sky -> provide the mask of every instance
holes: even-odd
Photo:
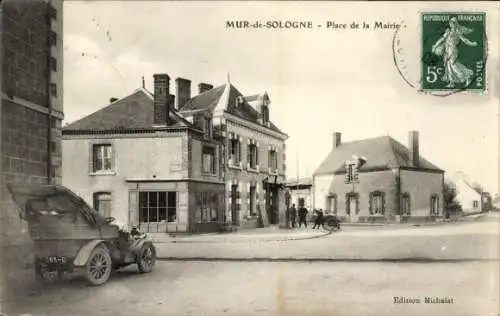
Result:
[[[124,97],[140,87],[144,75],[146,88],[152,91],[154,73],[167,73],[172,78],[171,93],[175,78],[182,77],[192,80],[192,96],[196,95],[198,82],[207,82],[216,86],[226,83],[228,79],[245,95],[267,92],[271,98],[270,119],[290,137],[287,141],[287,177],[311,176],[332,148],[333,132],[342,132],[342,142],[388,135],[408,145],[408,131],[417,129],[420,134],[420,154],[452,176],[459,170],[494,194],[499,191],[499,126],[500,119],[499,4],[495,2],[428,3],[420,2],[389,3],[383,2],[249,2],[97,1],[64,1],[64,96],[65,122],[72,122],[108,105],[111,97]],[[419,15],[422,11],[486,11],[488,46],[486,70],[488,89],[486,93],[458,93],[444,98],[420,92],[406,82],[418,84],[420,34]],[[311,21],[315,27],[311,29],[233,29],[226,27],[226,21]],[[405,27],[398,29],[373,29],[374,22],[398,23]],[[371,29],[349,29],[351,22],[371,24]],[[326,29],[327,21],[347,25],[348,29]],[[392,46],[395,41],[399,44],[396,53]]]

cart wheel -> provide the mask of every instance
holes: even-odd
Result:
[[[35,272],[37,277],[42,284],[48,285],[52,285],[56,284],[62,280],[63,272],[64,271],[56,270],[49,270],[47,265],[43,263],[40,263],[35,265]]]
[[[151,244],[148,244],[143,246],[141,250],[137,259],[137,264],[140,272],[143,273],[147,273],[151,272],[155,264],[156,260],[156,251],[155,247]]]
[[[85,269],[87,280],[93,285],[100,285],[104,283],[108,280],[111,273],[112,267],[112,260],[108,250],[105,247],[99,246],[92,251]]]

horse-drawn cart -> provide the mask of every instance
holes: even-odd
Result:
[[[83,270],[86,278],[93,285],[100,285],[107,281],[113,270],[132,264],[137,264],[139,271],[144,273],[151,272],[156,260],[156,250],[152,242],[144,236],[136,238],[126,231],[120,230],[111,217],[106,218],[93,209],[80,197],[65,187],[58,185],[8,185],[9,190],[20,211],[20,217],[27,221],[30,235],[35,245],[35,270],[38,277],[45,283],[53,283],[60,279],[65,272],[72,272]]]

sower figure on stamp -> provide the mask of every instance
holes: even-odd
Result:
[[[457,19],[454,17],[449,20],[449,27],[445,32],[436,42],[432,47],[432,52],[439,56],[443,56],[444,74],[441,80],[448,82],[447,87],[452,89],[456,83],[466,83],[467,85],[471,82],[471,78],[474,74],[473,70],[468,68],[457,60],[459,51],[458,44],[461,42],[469,46],[477,46],[477,42],[468,39],[463,36],[470,33],[474,30],[458,24]]]
[[[303,223],[306,229],[307,228],[307,224],[306,219],[308,211],[303,205],[299,210],[298,212],[299,218],[299,227],[300,229]]]
[[[297,208],[296,210],[295,204],[292,204],[291,208],[290,209],[290,219],[292,228],[295,228],[296,224]]]

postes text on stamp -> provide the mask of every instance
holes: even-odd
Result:
[[[487,50],[485,19],[485,13],[465,13],[433,12],[431,13],[422,13],[421,18],[421,89],[425,91],[462,91],[466,90],[483,92],[486,88],[486,81],[485,67]]]

